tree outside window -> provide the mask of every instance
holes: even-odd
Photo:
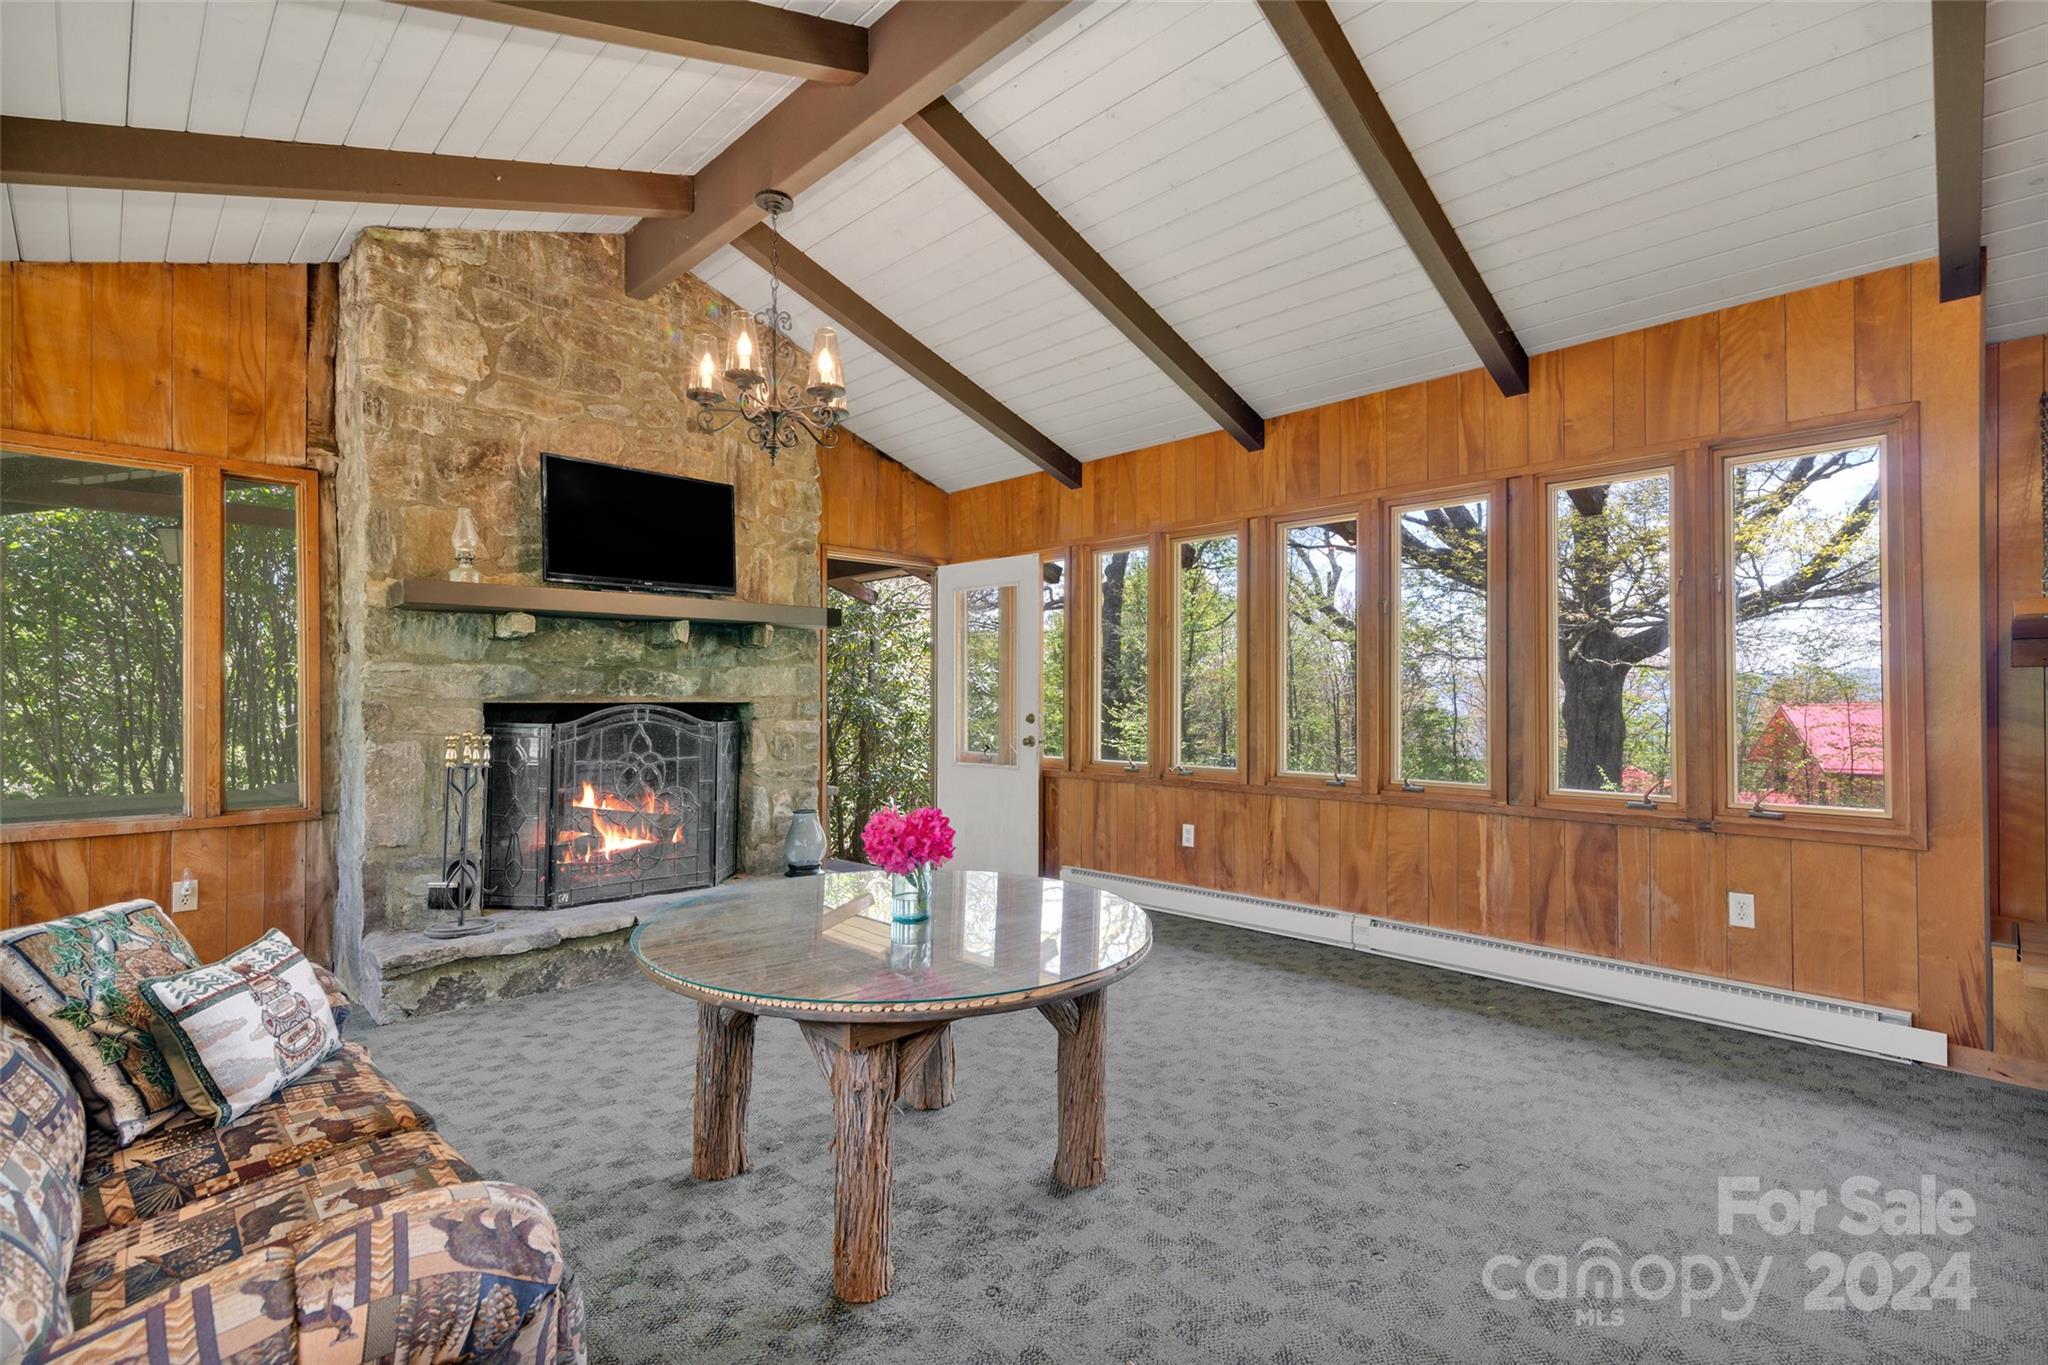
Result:
[[[1395,688],[1394,778],[1405,782],[1485,785],[1489,780],[1489,502],[1479,499],[1401,509],[1396,513]]]
[[[1067,577],[1064,557],[1051,557],[1041,564],[1041,752],[1048,757],[1061,757],[1065,755],[1067,613]]]
[[[1354,517],[1287,526],[1282,531],[1284,570],[1284,656],[1283,771],[1330,776],[1354,776],[1358,770],[1357,576],[1358,522]]]
[[[1099,552],[1097,556],[1097,644],[1098,754],[1103,761],[1143,764],[1149,754],[1149,548],[1140,546]]]
[[[1175,615],[1178,748],[1176,763],[1188,767],[1231,769],[1238,767],[1239,701],[1239,538],[1233,534],[1176,542],[1178,580]]]

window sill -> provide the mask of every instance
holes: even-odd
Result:
[[[0,826],[0,845],[67,839],[317,821],[323,814],[317,807],[290,806],[228,812],[205,817],[166,814],[162,815],[51,820]]]

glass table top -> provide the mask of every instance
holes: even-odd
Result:
[[[880,1008],[902,1016],[928,1005],[932,1013],[973,1013],[978,1008],[1020,1007],[1069,992],[1065,988],[1133,968],[1151,947],[1151,925],[1143,909],[1113,894],[1057,881],[973,871],[936,872],[929,920],[916,926],[892,923],[891,877],[879,871],[736,881],[699,893],[643,922],[632,935],[631,948],[646,970],[673,988],[701,999],[732,1000],[735,1008],[797,1013]]]

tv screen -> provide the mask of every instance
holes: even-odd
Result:
[[[545,453],[542,458],[542,574],[545,581],[664,592],[729,595],[737,591],[733,487],[728,484],[635,470]]]

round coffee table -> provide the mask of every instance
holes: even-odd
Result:
[[[694,895],[636,928],[630,946],[641,968],[662,985],[699,1001],[692,1166],[696,1178],[721,1181],[749,1169],[745,1132],[755,1019],[766,1014],[797,1020],[831,1089],[835,1114],[836,1192],[834,1283],[838,1298],[871,1302],[890,1291],[891,1116],[899,1099],[918,1109],[942,1109],[954,1095],[952,1021],[1035,1007],[1058,1030],[1058,1145],[1052,1173],[1066,1187],[1091,1188],[1106,1177],[1105,1060],[1107,986],[1139,964],[1151,947],[1151,924],[1144,910],[1114,895],[1057,881],[970,871],[936,873],[929,921],[912,926],[892,922],[891,879],[881,872],[738,881]]]

